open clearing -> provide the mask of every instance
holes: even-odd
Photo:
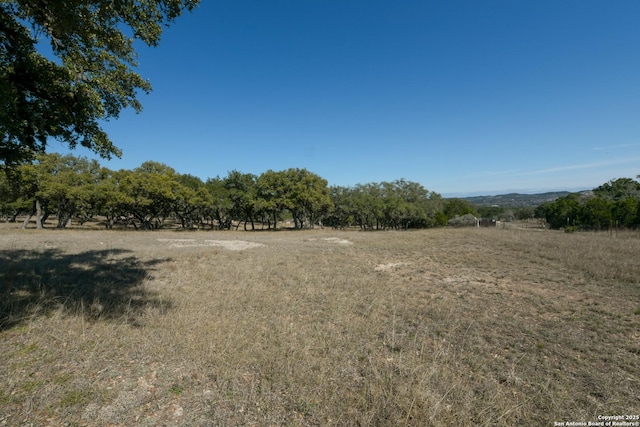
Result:
[[[261,232],[136,232],[85,230],[19,230],[3,223],[0,240],[0,425],[78,425],[83,426],[384,425],[441,426],[445,425],[538,426],[564,421],[598,421],[598,416],[640,413],[640,235],[577,234],[489,229],[443,229],[408,232],[358,232],[330,230]]]

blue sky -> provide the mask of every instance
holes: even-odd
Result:
[[[616,177],[634,177],[640,173],[640,3],[636,0],[597,1],[429,0],[203,0],[200,6],[168,27],[158,48],[141,47],[138,72],[153,84],[153,93],[139,95],[145,109],[139,114],[129,111],[104,126],[114,142],[124,153],[122,159],[100,162],[111,169],[134,168],[149,159],[205,179],[237,170],[258,175],[269,169],[305,168],[327,179],[332,186],[405,179],[419,182],[428,189],[448,196],[592,188]],[[92,157],[87,151],[76,150],[74,154]],[[64,151],[55,141],[49,149]]]

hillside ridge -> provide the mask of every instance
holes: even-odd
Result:
[[[499,195],[474,196],[461,198],[478,206],[490,206],[513,207],[533,207],[541,205],[543,203],[552,201],[572,193],[568,191],[555,191],[551,192],[548,192],[533,194],[511,193]]]

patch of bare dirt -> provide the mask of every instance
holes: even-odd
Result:
[[[220,247],[224,249],[235,251],[239,251],[261,247],[266,246],[262,243],[240,240],[204,240],[200,241],[195,239],[168,239],[157,239],[159,242],[166,243],[171,247],[185,248],[186,247]]]
[[[408,265],[408,263],[404,262],[396,262],[394,263],[389,263],[379,264],[373,269],[376,271],[387,271],[394,270],[400,267]]]
[[[354,243],[351,241],[346,239],[342,239],[337,237],[326,237],[328,238],[323,238],[319,239],[315,238],[307,239],[310,241],[318,241],[318,240],[327,242],[334,243],[341,245],[351,245]]]

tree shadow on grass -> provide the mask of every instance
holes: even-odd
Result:
[[[171,307],[170,301],[164,300],[155,292],[145,289],[144,283],[150,276],[150,270],[156,265],[168,259],[158,259],[143,261],[132,255],[131,251],[122,249],[94,250],[73,254],[65,253],[55,248],[41,251],[17,250],[7,250],[0,252],[0,331],[16,326],[36,316],[48,315],[54,311],[62,309],[67,314],[84,316],[89,319],[120,319],[135,324],[146,309],[151,308],[167,309]]]

